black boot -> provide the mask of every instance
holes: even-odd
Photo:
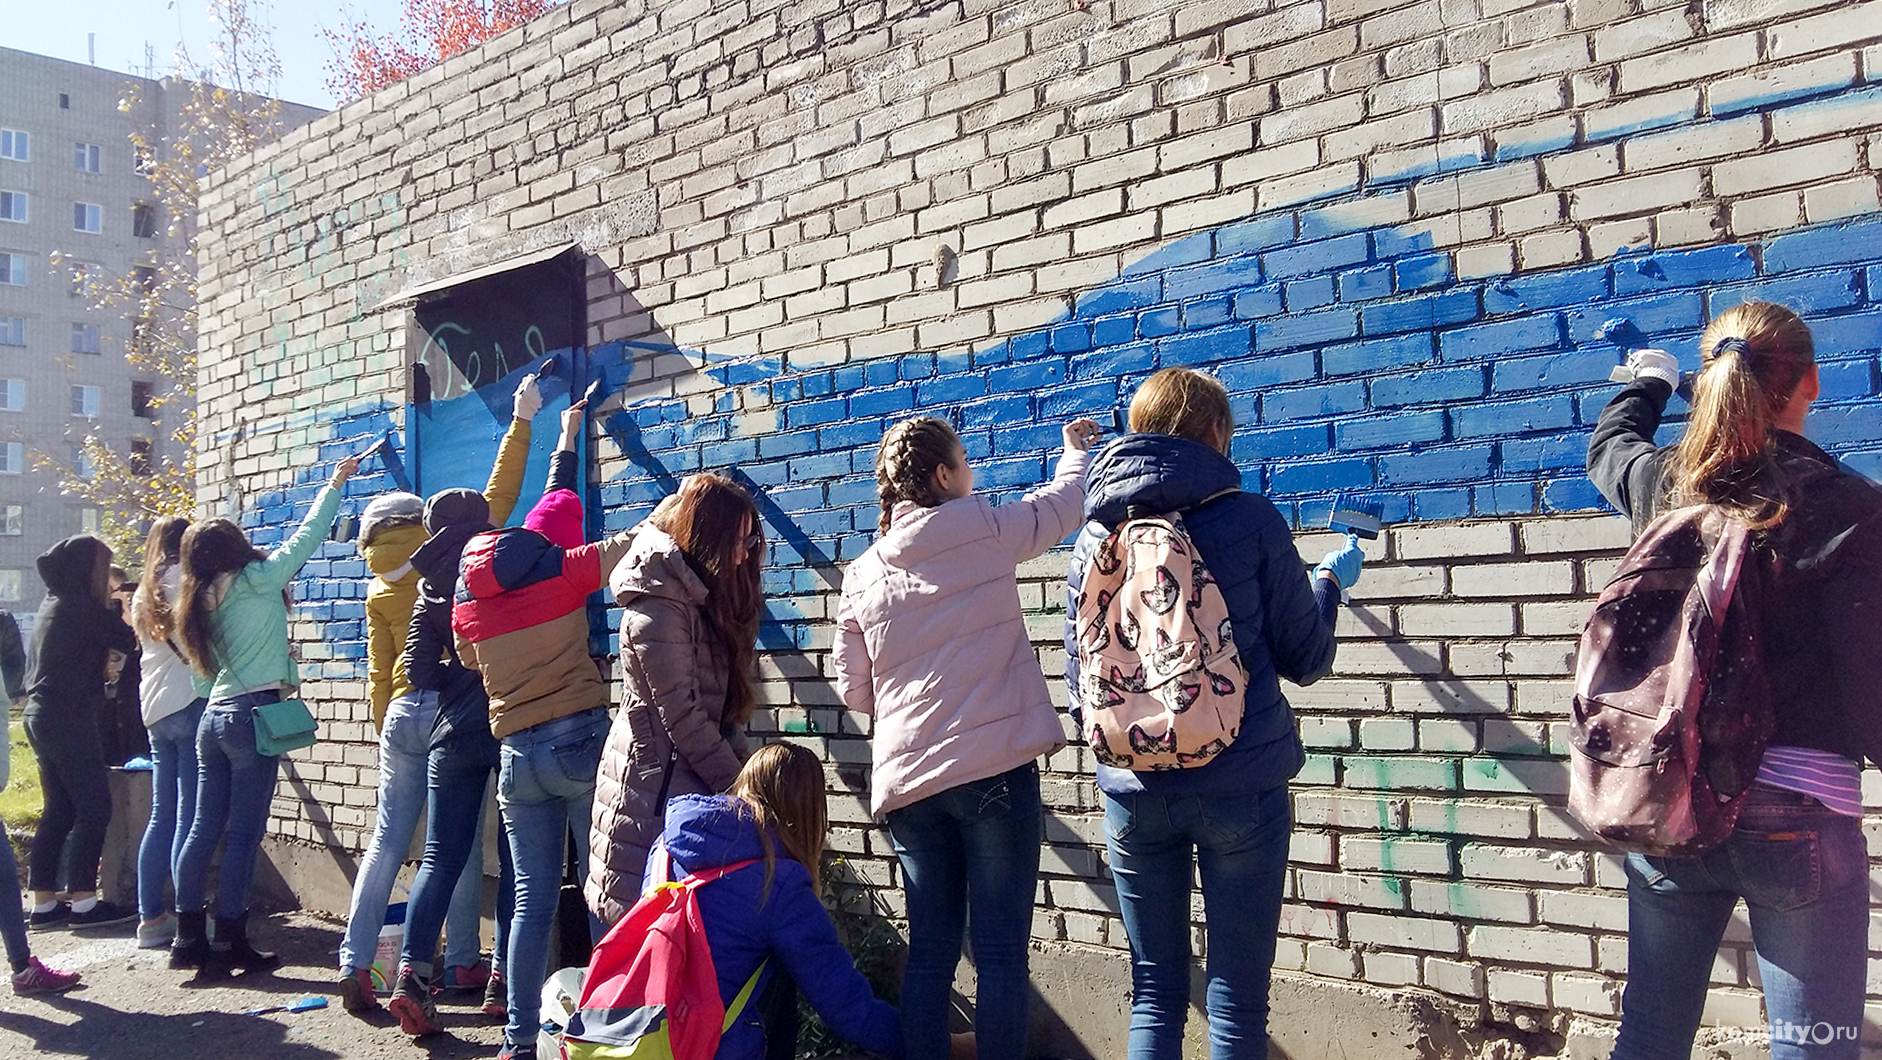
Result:
[[[177,913],[177,930],[171,946],[169,964],[171,969],[197,969],[203,967],[209,955],[210,947],[205,933],[206,921],[206,911],[182,912]]]
[[[233,917],[215,917],[215,940],[209,947],[208,961],[204,966],[205,974],[227,974],[231,972],[270,971],[280,966],[281,960],[276,953],[258,951],[250,945],[246,933],[248,911]]]

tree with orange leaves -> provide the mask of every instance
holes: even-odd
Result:
[[[364,20],[345,22],[340,30],[322,30],[333,53],[326,84],[341,104],[367,96],[542,14],[551,6],[550,0],[406,0],[399,33],[380,36]]]

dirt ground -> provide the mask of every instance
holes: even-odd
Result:
[[[79,932],[67,930],[35,932],[30,936],[34,952],[50,966],[84,973],[82,986],[64,995],[18,997],[0,983],[0,1060],[31,1057],[82,1057],[109,1060],[321,1060],[332,1058],[387,1060],[452,1060],[495,1056],[501,1041],[501,1023],[479,1012],[480,992],[444,995],[440,1000],[445,1033],[413,1042],[383,1009],[363,1019],[347,1014],[339,1005],[334,964],[342,925],[299,912],[251,922],[250,937],[260,948],[280,951],[286,963],[273,973],[236,976],[208,986],[167,967],[167,950],[136,950],[133,923]],[[292,1014],[244,1015],[246,1009],[286,1004],[307,996],[326,997],[328,1008]]]

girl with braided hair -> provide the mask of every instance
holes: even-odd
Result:
[[[897,423],[883,437],[876,465],[881,512],[878,540],[845,571],[834,654],[839,693],[850,708],[874,716],[872,812],[885,820],[902,867],[909,919],[909,949],[902,989],[902,1023],[907,1060],[938,1060],[949,1055],[948,1003],[964,930],[971,934],[978,984],[975,1022],[980,1060],[1018,1060],[1027,1036],[1027,949],[1043,826],[1037,759],[1063,745],[1064,735],[1021,616],[1014,568],[1064,540],[1082,522],[1083,480],[1097,423],[1079,418],[1063,427],[1064,448],[1052,480],[1014,503],[996,506],[973,492],[974,475],[959,437],[941,420],[924,417]]]
[[[1682,439],[1662,448],[1653,440],[1680,377],[1678,360],[1661,350],[1637,350],[1629,361],[1633,379],[1603,410],[1589,446],[1589,477],[1637,529],[1662,512],[1685,505],[1715,505],[1750,525],[1753,549],[1739,585],[1754,587],[1761,661],[1770,686],[1776,725],[1730,837],[1694,857],[1628,856],[1628,974],[1615,1060],[1687,1056],[1691,1051],[1722,935],[1743,897],[1758,958],[1773,1060],[1855,1060],[1860,1051],[1869,909],[1869,866],[1862,825],[1861,762],[1882,758],[1882,488],[1851,472],[1803,436],[1806,414],[1821,391],[1811,332],[1795,312],[1774,303],[1748,302],[1722,311],[1699,338],[1702,361]]]

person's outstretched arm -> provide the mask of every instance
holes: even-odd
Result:
[[[1664,352],[1638,351],[1630,361],[1635,371],[1634,379],[1604,407],[1590,440],[1587,461],[1588,474],[1595,487],[1618,511],[1639,523],[1639,518],[1652,512],[1658,500],[1662,485],[1663,455],[1653,440],[1678,380],[1677,362]]]
[[[513,397],[513,417],[501,441],[496,459],[483,494],[489,507],[491,523],[500,527],[506,523],[520,497],[531,443],[531,424],[542,403],[536,374],[532,373],[523,377]]]
[[[1089,419],[1076,419],[1063,428],[1064,447],[1051,481],[1027,494],[1019,502],[993,507],[992,512],[996,538],[1016,563],[1036,557],[1060,542],[1081,526],[1084,520],[1084,477],[1090,460],[1089,447],[1099,430],[1098,425]]]
[[[295,533],[265,560],[250,566],[251,575],[270,588],[285,589],[328,533],[337,514],[344,484],[356,470],[359,462],[357,457],[347,457],[338,464],[328,485],[322,488]]]

